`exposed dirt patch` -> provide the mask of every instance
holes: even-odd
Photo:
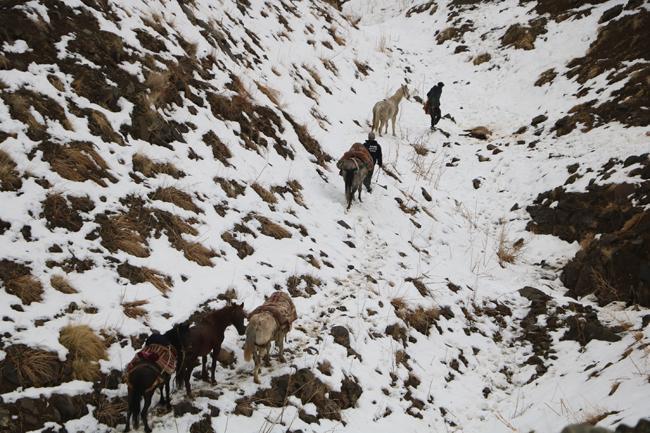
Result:
[[[395,310],[395,314],[409,326],[421,333],[428,336],[430,333],[430,328],[436,323],[440,316],[440,309],[435,307],[426,308],[419,306],[414,309],[409,308],[402,298],[394,298],[391,302]]]
[[[584,57],[574,59],[567,65],[571,69],[565,74],[582,84],[599,75],[609,71],[607,78],[609,86],[622,80],[626,80],[622,87],[612,92],[612,96],[600,105],[596,99],[574,106],[565,117],[559,119],[554,127],[558,136],[569,133],[580,123],[584,124],[583,132],[597,126],[614,121],[630,126],[646,126],[650,124],[650,89],[647,78],[650,74],[650,54],[645,41],[650,40],[650,11],[641,8],[636,14],[624,16],[616,20],[609,21],[605,26],[599,29],[598,37],[592,44]]]
[[[88,196],[78,197],[69,195],[65,196],[57,193],[58,194],[49,194],[43,202],[43,210],[40,216],[47,220],[46,225],[50,230],[60,227],[75,232],[79,231],[82,227],[84,223],[81,213],[87,213],[91,211],[95,208],[94,202]]]
[[[21,89],[13,93],[3,92],[1,96],[4,101],[8,106],[12,117],[26,124],[28,137],[35,141],[46,139],[48,135],[46,131],[48,122],[55,121],[59,122],[66,130],[72,130],[72,126],[67,118],[65,111],[57,102],[46,96],[25,89]],[[38,112],[46,122],[42,123],[34,117],[31,110]]]
[[[559,340],[573,340],[578,342],[583,346],[593,340],[597,340],[613,342],[621,340],[620,336],[616,335],[617,330],[606,326],[602,325],[598,319],[596,312],[591,311],[571,316],[566,320],[569,328]]]
[[[519,294],[531,301],[530,309],[526,316],[521,320],[520,325],[522,333],[518,340],[530,342],[534,353],[524,363],[535,366],[536,372],[527,382],[530,383],[544,374],[548,369],[545,360],[549,358],[554,352],[552,345],[552,339],[549,332],[558,328],[557,319],[549,313],[549,307],[548,302],[552,298],[536,288],[530,287],[525,287],[519,290]],[[540,316],[546,316],[545,325],[538,325]]]
[[[260,223],[260,231],[263,235],[271,237],[278,240],[292,237],[291,233],[285,228],[279,224],[272,221],[268,218],[261,215],[255,215],[255,219]]]

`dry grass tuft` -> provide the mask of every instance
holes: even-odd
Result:
[[[125,315],[130,318],[135,319],[139,317],[143,317],[147,316],[147,312],[142,306],[147,304],[150,302],[146,300],[135,300],[137,301],[126,302],[122,303],[122,307]]]
[[[127,402],[122,398],[118,398],[110,400],[106,398],[101,398],[96,403],[96,408],[93,414],[96,419],[101,423],[115,428],[119,424],[125,422],[125,417],[124,415],[127,410]]]
[[[144,237],[139,233],[137,224],[126,215],[118,215],[107,218],[100,221],[100,235],[102,238],[102,245],[112,252],[120,250],[137,257],[148,257],[150,253],[146,244]]]
[[[226,167],[230,167],[231,165],[228,161],[232,156],[230,150],[226,144],[212,131],[209,131],[202,136],[203,141],[211,148],[213,153],[213,157],[223,163]]]
[[[0,150],[0,190],[5,191],[16,191],[22,186],[22,182],[20,178],[19,173],[15,170],[16,166],[15,162],[12,159],[4,150]]]
[[[133,169],[147,177],[153,177],[159,174],[166,174],[177,179],[185,176],[185,174],[170,163],[158,163],[153,161],[143,154],[135,153],[132,158]]]
[[[261,225],[260,231],[263,235],[271,237],[280,240],[280,239],[291,238],[291,233],[280,225],[261,215],[256,215],[255,217]]]
[[[60,378],[61,368],[61,364],[56,353],[35,349],[22,345],[11,346],[6,349],[6,359],[16,370],[18,382],[22,387],[39,387],[57,384]]]
[[[58,274],[60,275],[55,275],[51,276],[50,281],[51,286],[56,290],[62,293],[67,294],[74,294],[78,292],[69,282],[65,276]]]
[[[333,61],[329,59],[324,58],[320,58],[321,62],[322,62],[324,67],[331,72],[337,77],[339,73],[338,69]]]
[[[262,198],[262,200],[269,204],[277,204],[277,199],[273,193],[255,181],[251,186],[256,193]]]
[[[7,292],[16,296],[21,299],[22,303],[29,306],[33,302],[39,302],[42,300],[43,288],[40,281],[30,274],[22,275],[5,281],[5,288]]]
[[[104,178],[116,183],[116,179],[108,172],[109,168],[107,164],[96,151],[91,143],[85,142],[76,142],[65,145],[60,145],[52,143],[42,143],[44,159],[49,162],[53,170],[62,177],[69,180],[80,182],[91,180],[103,187],[107,186]]]
[[[440,309],[436,307],[425,308],[419,305],[415,310],[410,309],[403,298],[394,298],[391,302],[395,310],[396,315],[405,322],[408,326],[412,327],[424,335],[429,335],[430,327],[437,321],[440,316]]]
[[[276,106],[281,108],[285,105],[280,101],[280,93],[276,90],[272,88],[257,81],[254,81],[257,87],[264,95],[268,97],[271,102]]]
[[[171,290],[173,282],[170,277],[148,267],[139,267],[131,265],[128,263],[123,263],[118,266],[117,271],[120,276],[129,280],[133,284],[148,282],[158,289],[164,296]]]
[[[497,255],[498,261],[501,267],[504,268],[506,263],[514,264],[519,256],[524,245],[524,240],[521,238],[513,243],[508,240],[507,229],[507,224],[502,224],[499,233]]]
[[[246,186],[241,184],[236,181],[232,179],[226,179],[218,177],[214,178],[215,183],[218,183],[229,198],[236,198],[240,195],[245,194]]]
[[[327,360],[323,360],[323,361],[318,363],[317,367],[320,372],[325,375],[330,376],[332,375],[332,366],[331,362]]]
[[[345,46],[346,42],[346,41],[342,36],[338,35],[336,26],[329,26],[328,31],[333,40],[340,46]]]
[[[69,351],[67,360],[71,361],[73,373],[73,377],[78,380],[93,381],[98,378],[100,374],[100,370],[98,362],[101,359],[107,359],[107,355],[104,340],[94,332],[91,328],[86,325],[76,325],[72,324],[65,327],[60,330],[59,341]]]
[[[182,250],[186,259],[193,261],[198,264],[202,266],[207,266],[211,267],[215,264],[210,260],[218,254],[212,249],[206,247],[198,242],[192,242],[184,241],[182,245]]]
[[[226,242],[232,246],[237,252],[238,257],[241,259],[253,254],[255,250],[252,246],[245,241],[238,240],[232,232],[224,232],[221,237]]]
[[[174,187],[166,187],[162,188],[159,188],[148,196],[152,199],[159,200],[171,203],[183,209],[197,213],[202,213],[202,211],[193,201],[190,195]]]

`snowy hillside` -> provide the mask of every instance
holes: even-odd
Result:
[[[3,431],[97,432],[123,429],[126,391],[120,374],[149,334],[237,300],[250,312],[277,288],[290,292],[299,314],[287,341],[288,361],[263,368],[260,386],[253,383],[252,363],[243,361],[243,338],[228,328],[215,385],[193,378],[194,399],[176,389],[173,411],[151,410],[150,421],[155,432],[357,432],[372,429],[377,432],[559,432],[566,424],[586,422],[608,428],[635,424],[648,414],[650,383],[650,189],[649,137],[650,9],[644,1],[430,1],[396,0],[300,1],[33,0],[0,2],[0,421]],[[406,82],[411,98],[402,101],[395,135],[380,136],[385,170],[376,175],[372,191],[347,210],[336,161],[352,144],[368,137],[373,103],[389,96]],[[421,103],[431,85],[444,81],[439,129],[431,132]]]

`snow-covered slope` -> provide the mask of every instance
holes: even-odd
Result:
[[[224,347],[233,351],[237,361],[219,369],[216,387],[195,379],[195,409],[152,414],[154,431],[290,431],[366,431],[418,431],[553,432],[572,422],[590,421],[605,426],[635,423],[646,414],[649,383],[647,308],[568,298],[559,273],[582,245],[525,230],[531,219],[525,208],[540,194],[565,183],[568,166],[579,162],[581,176],[566,188],[581,193],[609,160],[648,152],[647,123],[600,123],[602,113],[578,118],[595,128],[585,132],[567,127],[574,106],[596,99],[598,104],[613,98],[629,81],[596,73],[583,83],[570,76],[572,60],[584,56],[595,40],[602,14],[626,2],[611,0],[548,13],[534,2],[433,2],[349,0],[340,12],[325,2],[95,1],[38,0],[3,3],[0,65],[2,180],[0,219],[0,295],[3,423],[11,432],[65,426],[67,431],[108,431],[123,421],[116,414],[127,387],[111,382],[138,350],[143,334],[166,329],[204,308],[221,308],[233,296],[251,310],[276,288],[290,290],[300,316],[288,338],[289,362],[263,369],[262,385],[252,383],[252,364],[243,361],[241,338],[228,329]],[[333,162],[352,144],[367,137],[372,106],[406,82],[413,97],[401,103],[396,134],[380,137],[386,170],[378,174],[372,192],[346,212],[342,181]],[[97,391],[69,371],[73,356],[58,338],[68,324],[86,324],[103,337],[108,349]],[[16,348],[22,344],[54,354],[58,379],[21,378],[16,387]],[[437,81],[444,81],[440,130],[431,132],[419,100]],[[77,395],[94,410],[78,413],[42,408],[32,401],[55,394]],[[617,170],[607,181],[643,183],[633,164]],[[512,43],[535,48],[519,50],[502,39],[517,22],[527,27]],[[616,19],[647,14],[646,6],[630,3]],[[492,131],[488,140],[473,139],[466,131],[481,125]],[[611,342],[593,338],[582,323],[593,325]],[[281,386],[283,376],[292,374],[301,387]],[[557,73],[550,83],[535,84],[551,68]],[[75,290],[61,290],[56,277],[63,275]],[[186,396],[178,390],[172,400],[181,408]],[[329,393],[305,393],[323,383]],[[487,52],[487,62],[473,61]]]

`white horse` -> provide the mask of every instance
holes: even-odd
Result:
[[[376,103],[373,108],[372,132],[377,131],[381,137],[382,133],[382,127],[385,127],[384,133],[387,133],[389,119],[392,119],[392,133],[395,137],[395,124],[401,100],[404,96],[409,101],[410,95],[407,87],[404,83],[392,96]]]
[[[250,313],[246,333],[246,339],[244,347],[244,359],[249,362],[252,356],[254,363],[254,383],[260,384],[259,376],[262,360],[266,365],[270,365],[270,346],[273,340],[278,351],[278,357],[281,362],[285,361],[283,353],[284,349],[284,341],[293,321],[297,318],[295,307],[289,295],[280,291],[275,291],[264,304]]]

